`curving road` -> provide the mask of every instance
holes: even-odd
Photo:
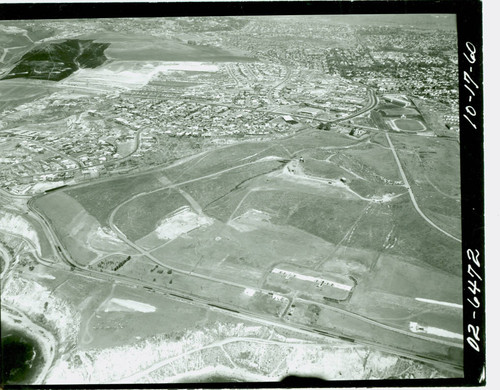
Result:
[[[357,111],[345,117],[339,119],[334,122],[341,122],[346,120],[351,119],[371,110],[378,104],[378,99],[374,90],[373,89],[369,89],[369,97],[368,104],[364,107]]]
[[[337,335],[327,330],[323,331],[325,335],[319,335],[315,329],[309,326],[300,327],[283,323],[281,319],[265,315],[261,315],[243,310],[239,307],[231,307],[225,303],[225,307],[217,307],[211,306],[212,301],[184,292],[177,293],[173,295],[180,297],[183,302],[207,308],[211,310],[225,313],[242,319],[255,321],[270,326],[277,326],[316,337],[337,338]],[[49,224],[40,215],[40,218],[52,244],[58,248],[58,254],[68,263],[75,267],[74,272],[83,276],[120,282],[137,288],[139,286],[151,288],[155,292],[163,292],[167,294],[174,290],[170,288],[162,288],[156,285],[151,285],[139,280],[102,272],[92,271],[86,269],[73,262],[63,246],[59,243],[58,239],[52,232]],[[226,169],[180,183],[172,184],[162,188],[134,196],[116,207],[109,218],[110,225],[122,240],[130,246],[163,267],[173,268],[162,263],[129,240],[113,223],[113,218],[120,207],[139,196],[211,177],[215,177],[221,173],[259,162],[259,160]],[[447,341],[415,334],[401,329],[395,328],[336,307],[336,311],[341,311],[346,315],[352,317],[356,316],[356,320],[367,322],[383,329],[403,333],[413,339],[419,339],[449,345],[455,347],[459,345],[451,344]],[[378,342],[363,339],[355,341],[400,355],[423,361],[431,362],[436,364],[436,360],[430,357],[414,356],[405,349],[376,344]],[[241,288],[247,288],[248,286],[198,274],[194,274],[184,270],[174,269],[178,272],[188,274],[192,277],[200,277],[224,284],[231,284]],[[438,363],[450,369],[460,370],[460,366],[452,362],[443,361]],[[266,289],[260,292],[267,293]]]
[[[407,189],[411,199],[413,205],[415,209],[422,218],[430,225],[436,229],[450,238],[456,241],[461,243],[460,239],[447,232],[438,226],[433,222],[422,212],[417,203],[413,192],[405,174],[398,156],[390,138],[389,134],[386,132],[385,134],[388,142],[393,154],[399,169],[402,178],[404,183],[404,185]]]

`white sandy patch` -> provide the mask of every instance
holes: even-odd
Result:
[[[228,221],[228,225],[241,232],[245,232],[252,231],[257,229],[261,223],[269,223],[272,216],[265,212],[258,210],[254,209],[250,209],[243,214],[234,219],[229,222]]]
[[[216,72],[219,70],[219,66],[215,64],[199,62],[193,62],[188,61],[184,62],[164,62],[155,68],[157,71],[174,70],[192,71],[211,72]]]
[[[251,288],[247,288],[244,290],[244,294],[251,297],[254,295],[255,295],[256,292],[257,291]]]
[[[463,307],[462,304],[459,304],[442,301],[432,300],[433,299],[419,298],[418,297],[414,299],[421,302],[422,302],[439,305],[457,308],[460,309],[464,308]]]
[[[12,214],[3,210],[0,213],[0,230],[3,230],[9,233],[15,234],[21,236],[29,241],[33,244],[36,249],[38,254],[41,254],[40,245],[37,233],[25,219],[18,215]]]
[[[80,320],[80,313],[74,311],[73,307],[66,301],[53,295],[50,290],[35,281],[16,278],[11,278],[7,284],[3,286],[2,295],[2,304],[7,304],[33,317],[42,315],[46,321],[44,326],[52,330],[59,340],[70,341],[76,337],[78,331]],[[45,306],[46,301],[48,303],[46,308]]]
[[[126,89],[134,89],[139,88],[149,83],[158,73],[162,73],[174,71],[190,71],[217,72],[219,69],[219,65],[200,62],[168,62],[144,63],[132,61],[116,61],[108,66],[92,69],[80,69],[68,78],[60,82],[61,85],[74,85],[81,84],[80,87],[89,89],[104,90],[110,89],[114,86]]]
[[[271,161],[282,160],[283,158],[284,157],[276,156],[267,156],[265,157],[264,157],[258,160],[259,161]]]
[[[450,338],[454,339],[463,340],[463,335],[443,329],[435,327],[429,326],[422,326],[415,322],[410,322],[409,327],[410,330],[415,333],[421,333],[433,335],[446,338]]]
[[[57,181],[55,182],[39,182],[34,184],[31,188],[30,192],[33,193],[37,193],[49,190],[53,188],[56,188],[64,185],[66,183],[63,181]]]
[[[35,276],[38,278],[43,279],[47,279],[52,280],[56,279],[55,276],[47,274],[36,274]]]
[[[184,206],[179,209],[171,216],[163,220],[155,230],[155,232],[160,239],[169,240],[175,239],[181,235],[203,226],[207,226],[213,224],[213,219],[206,216],[197,214],[188,206]]]
[[[136,311],[145,313],[156,312],[156,307],[151,305],[132,300],[115,298],[111,298],[104,306],[102,311],[107,312],[113,312]]]
[[[109,240],[114,241],[118,243],[122,243],[122,242],[118,237],[115,232],[108,228],[104,228],[104,230],[100,225],[94,233],[94,235],[98,238],[105,240]]]
[[[108,228],[97,225],[97,220],[96,224],[92,224],[92,230],[88,233],[88,237],[86,241],[87,246],[98,251],[105,251],[109,252],[122,250],[125,244],[118,237],[115,232]]]

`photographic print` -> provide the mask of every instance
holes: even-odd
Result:
[[[196,384],[203,387],[232,382],[266,383],[297,380],[338,384],[403,383],[418,379],[433,383],[480,383],[484,376],[482,189],[470,187],[482,183],[482,83],[480,21],[473,19],[479,3],[463,2],[462,7],[407,8],[400,1],[378,9],[371,2],[355,5],[339,2],[317,8],[314,4],[252,4],[172,5],[48,5],[7,7],[0,25],[0,230],[2,384],[93,385]],[[477,31],[466,36],[473,21]]]

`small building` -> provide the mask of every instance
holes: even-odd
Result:
[[[288,115],[283,115],[282,117],[284,121],[291,124],[295,124],[298,123],[298,122],[294,120],[292,116]]]

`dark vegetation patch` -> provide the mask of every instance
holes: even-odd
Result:
[[[58,81],[67,77],[80,68],[95,68],[105,62],[107,58],[104,54],[104,50],[110,45],[107,43],[95,43],[90,40],[83,40],[71,39],[63,42],[55,43],[47,43],[37,46],[22,56],[20,60],[4,79],[19,78],[26,78]]]

